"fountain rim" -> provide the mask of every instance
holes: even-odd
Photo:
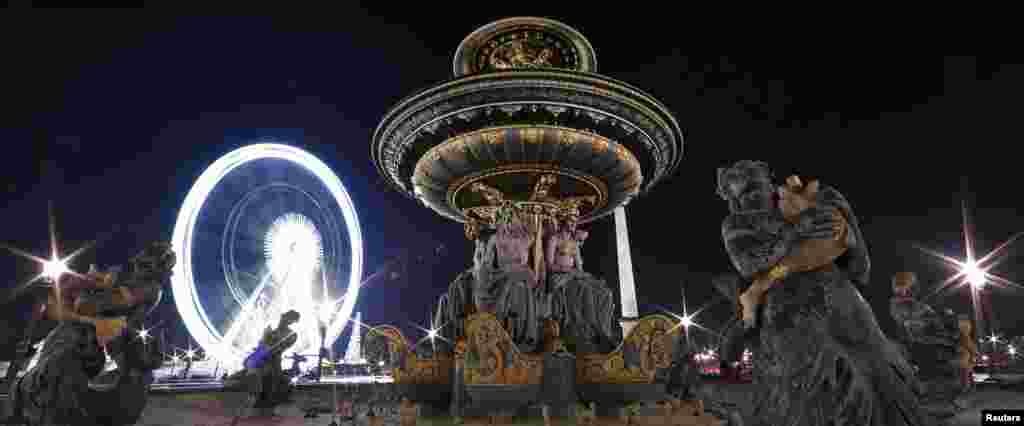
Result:
[[[450,88],[475,84],[485,84],[490,81],[515,80],[557,81],[562,80],[621,89],[620,94],[639,99],[649,104],[653,111],[666,121],[664,129],[672,137],[678,150],[676,155],[666,167],[665,172],[658,180],[666,179],[677,171],[685,151],[685,137],[676,117],[666,105],[652,95],[635,86],[617,79],[596,73],[573,71],[554,68],[546,68],[534,70],[515,70],[475,74],[449,79],[422,89],[404,97],[388,110],[379,122],[371,138],[370,154],[379,174],[387,181],[390,187],[412,199],[416,199],[415,193],[394,180],[386,168],[383,159],[384,136],[390,134],[394,128],[400,125],[394,119],[421,99],[442,93]],[[657,181],[641,190],[639,196],[649,191]]]

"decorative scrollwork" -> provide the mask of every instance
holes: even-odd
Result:
[[[658,370],[667,368],[671,365],[674,340],[681,334],[681,328],[677,327],[678,321],[662,315],[652,315],[641,319],[619,349],[609,354],[582,354],[577,361],[577,383],[652,383]],[[638,354],[640,359],[635,363],[626,363],[626,352]]]
[[[421,358],[417,356],[400,330],[392,326],[385,325],[372,328],[367,334],[364,346],[364,358],[372,362],[383,362],[385,366],[391,369],[394,382],[402,384],[450,384],[450,372],[453,364],[451,358],[442,354],[437,354],[432,358]]]
[[[543,371],[543,355],[520,354],[511,338],[495,315],[485,312],[479,312],[466,319],[466,345],[464,379],[466,384],[540,384]]]

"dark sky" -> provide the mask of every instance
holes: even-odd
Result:
[[[247,143],[251,135],[296,137],[295,144],[321,158],[342,178],[360,212],[369,273],[394,256],[424,257],[406,278],[375,285],[363,292],[357,305],[369,323],[424,324],[429,305],[470,261],[470,247],[459,224],[448,222],[384,186],[368,156],[371,133],[389,106],[415,90],[450,77],[452,52],[467,33],[499,17],[527,14],[554,17],[582,31],[597,49],[600,72],[650,91],[674,111],[687,136],[680,172],[629,207],[631,232],[641,309],[650,313],[662,306],[678,309],[684,287],[691,309],[717,300],[708,283],[712,275],[732,270],[718,233],[727,206],[714,194],[715,168],[743,159],[765,160],[782,176],[792,173],[818,178],[846,193],[862,223],[875,266],[866,296],[888,328],[889,276],[899,270],[917,271],[927,287],[951,273],[912,247],[915,242],[959,258],[963,252],[960,203],[967,202],[977,231],[977,249],[983,253],[1024,228],[1016,212],[1024,203],[1019,198],[1020,99],[1024,99],[1024,68],[1019,57],[945,57],[905,48],[899,43],[822,37],[822,44],[774,42],[752,32],[716,45],[716,33],[679,30],[656,17],[594,16],[548,9],[463,12],[451,18],[425,18],[424,12],[380,4],[370,9],[252,13],[246,17],[190,17],[148,11],[12,12],[0,16],[0,96],[5,106],[0,122],[0,137],[8,158],[0,172],[0,240],[45,254],[47,201],[55,204],[61,241],[74,245],[117,228],[95,252],[85,257],[107,265],[123,262],[149,240],[170,238],[180,203],[201,171],[220,156]],[[617,284],[611,220],[590,224],[591,238],[585,249],[588,270]],[[986,293],[999,333],[1024,335],[1022,290]],[[3,254],[0,269],[9,287],[36,272],[34,264]],[[1023,282],[1021,246],[1011,246],[995,274]],[[941,305],[968,313],[966,292],[934,298]],[[172,325],[177,315],[169,296],[156,316]],[[178,345],[186,341],[183,327],[167,326]],[[721,302],[705,318],[724,315]],[[444,256],[433,256],[435,248],[444,245]]]

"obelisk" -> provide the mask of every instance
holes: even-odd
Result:
[[[620,300],[622,312],[620,323],[623,329],[623,337],[627,337],[635,325],[639,317],[629,239],[626,213],[624,207],[620,206],[614,210],[616,240],[620,293]]]
[[[344,364],[351,364],[356,365],[365,363],[362,357],[361,341],[360,324],[362,324],[361,319],[361,312],[357,312],[355,320],[352,324],[352,330],[349,343],[346,349],[346,353],[343,360]]]

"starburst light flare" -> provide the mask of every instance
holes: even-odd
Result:
[[[63,259],[53,258],[43,263],[43,275],[53,282],[59,282],[61,276],[70,271],[65,260]]]
[[[979,257],[975,253],[974,238],[965,202],[962,208],[964,246],[966,251],[964,260],[957,259],[919,245],[914,245],[918,249],[942,261],[956,271],[935,289],[926,298],[939,293],[952,285],[969,285],[974,292],[989,284],[1004,288],[1008,287],[1023,288],[1021,285],[989,272],[1002,260],[1001,256],[1011,243],[1024,236],[1024,232],[1018,232],[983,256]]]
[[[52,283],[59,283],[59,279],[66,273],[80,277],[82,276],[71,269],[69,265],[74,258],[96,245],[96,239],[80,247],[64,258],[59,256],[59,245],[57,239],[55,216],[52,203],[48,203],[49,235],[49,259],[34,255],[24,250],[0,242],[0,247],[5,249],[16,255],[41,264],[41,273],[18,285],[13,288],[11,294],[17,294],[40,279],[46,279]]]
[[[690,328],[706,329],[703,326],[696,322],[696,318],[701,312],[703,308],[697,310],[692,313],[687,313],[684,305],[684,311],[682,315],[680,315],[670,311],[664,311],[668,314],[680,322],[669,331],[671,332],[678,328],[682,327],[685,334],[689,337],[689,332]]]
[[[445,324],[439,325],[433,325],[429,328],[420,327],[419,325],[413,324],[416,328],[422,330],[426,335],[418,341],[417,344],[418,345],[423,342],[429,340],[431,344],[432,349],[436,351],[436,341],[439,339],[446,342],[452,343],[447,339],[439,334]]]
[[[982,288],[990,285],[1000,288],[1011,288],[1024,289],[1024,286],[989,272],[1003,260],[999,257],[1011,243],[1024,236],[1024,232],[1019,232],[1013,235],[990,252],[979,258],[975,252],[973,230],[969,218],[965,201],[962,205],[964,247],[966,252],[964,261],[957,259],[919,245],[914,246],[925,253],[937,258],[950,267],[954,268],[956,272],[944,281],[923,298],[925,300],[951,287],[961,287],[965,285],[969,288],[975,323],[982,328],[982,307],[980,297]]]
[[[686,299],[684,293],[682,303],[683,314],[679,315],[667,309],[663,309],[663,312],[671,316],[680,322],[672,327],[669,332],[675,331],[677,328],[682,327],[688,341],[690,337],[690,333],[689,331],[691,327],[696,327],[700,329],[706,329],[696,322],[696,317],[703,311],[706,306],[698,309],[692,313],[688,313]]]
[[[986,273],[973,261],[965,262],[963,269],[965,277],[968,283],[977,288],[983,287],[987,281]]]

